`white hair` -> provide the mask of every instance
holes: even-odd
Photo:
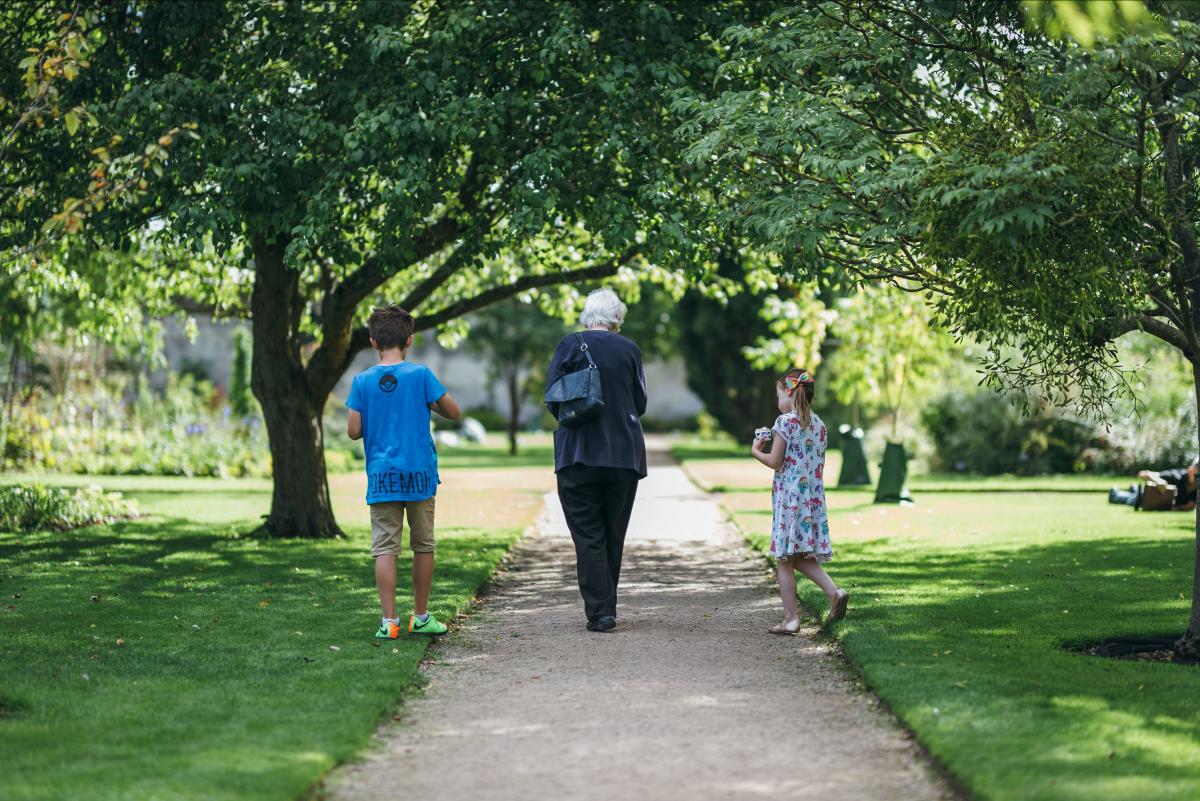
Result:
[[[611,330],[619,329],[625,318],[627,307],[611,288],[602,288],[593,291],[588,295],[582,312],[580,316],[580,324],[587,329],[597,325],[602,325]]]

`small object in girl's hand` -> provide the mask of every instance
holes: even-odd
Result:
[[[755,440],[770,440],[772,437],[772,429],[765,427],[760,427],[755,430]]]

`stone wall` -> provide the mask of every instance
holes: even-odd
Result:
[[[231,372],[234,330],[248,323],[213,319],[203,314],[191,317],[197,329],[196,341],[190,341],[182,324],[173,318],[166,321],[164,335],[165,354],[169,368],[174,371],[190,369],[201,373],[218,386],[227,389]],[[489,381],[487,367],[479,358],[464,351],[443,349],[431,336],[419,336],[409,359],[429,365],[464,409],[487,408],[502,414],[508,414],[507,392],[499,383]],[[649,399],[647,416],[662,421],[684,420],[695,416],[704,408],[698,397],[687,388],[684,364],[678,357],[667,361],[656,360],[646,364]],[[377,362],[376,354],[369,350],[359,354],[334,390],[335,402],[340,404],[344,400],[353,376]],[[532,398],[522,411],[524,421],[536,419],[543,409],[539,398]],[[165,378],[165,373],[155,377],[160,384]]]

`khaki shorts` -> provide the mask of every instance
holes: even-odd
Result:
[[[369,505],[372,525],[372,540],[371,553],[373,557],[399,554],[401,550],[403,524],[406,509],[410,533],[410,547],[413,552],[433,552],[435,548],[434,528],[435,510],[435,496],[421,501],[393,502],[380,502]]]

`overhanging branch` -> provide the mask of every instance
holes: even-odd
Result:
[[[429,315],[418,316],[415,321],[415,331],[422,331],[437,327],[447,322],[528,290],[542,287],[567,284],[610,277],[640,254],[640,247],[634,247],[609,261],[585,268],[525,277],[506,285],[491,288],[473,297],[459,301]],[[358,352],[371,346],[368,329],[364,326],[353,329],[336,375],[340,377]]]
[[[454,251],[449,254],[444,263],[413,289],[402,299],[399,305],[403,308],[411,312],[417,308],[435,292],[448,281],[474,256],[478,249],[470,246],[465,242],[456,247]]]
[[[451,320],[531,289],[610,277],[640,254],[640,249],[632,248],[620,256],[601,264],[579,269],[533,276],[527,276],[510,284],[490,289],[474,297],[457,302],[429,315],[416,317],[416,330],[421,331],[437,327]],[[347,363],[360,351],[370,346],[369,335],[366,326],[354,329],[351,337],[347,357]]]
[[[505,286],[495,287],[471,298],[452,304],[430,315],[417,317],[415,330],[420,331],[434,328],[459,317],[531,289],[610,277],[616,274],[619,269],[638,255],[639,249],[633,248],[620,256],[602,264],[580,269],[525,277]]]
[[[320,319],[322,328],[321,343],[309,360],[306,368],[309,385],[315,396],[322,397],[330,391],[360,347],[355,348],[354,332],[352,328],[353,318],[359,303],[397,273],[380,258],[372,258],[365,262],[326,294]],[[418,237],[408,258],[400,259],[405,266],[427,258],[445,247],[462,233],[457,221],[444,217]],[[453,253],[449,262],[458,263]]]
[[[1131,315],[1122,317],[1105,318],[1094,323],[1092,331],[1092,342],[1097,345],[1114,340],[1124,334],[1137,330],[1142,330],[1179,349],[1189,360],[1193,360],[1193,351],[1183,331],[1159,319],[1146,315]]]
[[[359,303],[399,271],[381,258],[372,258],[365,262],[336,286],[328,297],[326,317],[336,322],[340,316],[352,316]],[[419,236],[412,244],[411,251],[396,259],[403,268],[429,258],[444,248],[463,233],[463,228],[453,219],[444,217]]]

